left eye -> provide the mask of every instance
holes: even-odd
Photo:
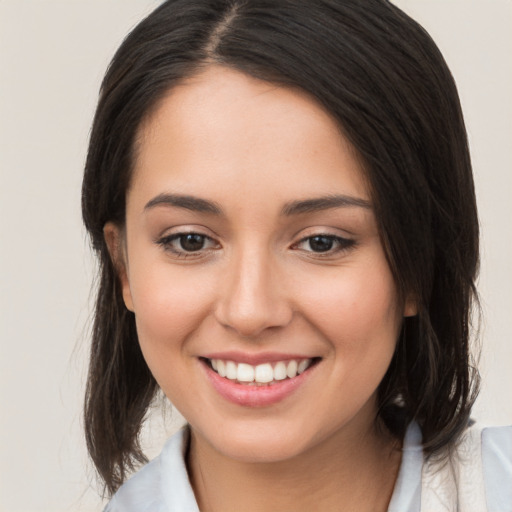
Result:
[[[317,235],[305,238],[299,242],[296,246],[298,248],[309,252],[320,253],[335,252],[349,247],[355,243],[351,240],[336,236],[330,235]]]

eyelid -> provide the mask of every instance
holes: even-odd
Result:
[[[184,224],[168,225],[164,228],[159,230],[154,239],[155,242],[160,239],[170,236],[176,235],[197,234],[214,239],[218,238],[217,234],[209,228],[203,225],[199,224]]]

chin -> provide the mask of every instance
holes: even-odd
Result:
[[[237,439],[232,439],[228,442],[224,441],[219,446],[218,451],[222,453],[225,457],[245,463],[259,463],[259,464],[283,462],[295,458],[303,452],[305,447],[298,444],[295,440],[281,434],[274,434],[273,438],[265,437],[264,439],[260,437]]]
[[[230,459],[246,463],[274,463],[287,461],[306,453],[310,449],[326,440],[328,433],[322,432],[323,429],[306,428],[300,421],[294,422],[281,422],[267,417],[267,421],[243,422],[237,422],[229,427],[225,422],[220,430],[199,432],[200,436],[217,452]]]

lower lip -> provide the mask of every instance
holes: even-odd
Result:
[[[201,363],[205,369],[207,377],[215,389],[222,397],[231,402],[238,405],[248,407],[265,407],[280,402],[296,391],[308,378],[310,374],[317,365],[315,365],[296,377],[282,380],[270,385],[256,385],[240,384],[234,381],[222,377],[205,363]]]

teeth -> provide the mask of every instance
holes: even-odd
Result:
[[[277,380],[282,380],[286,379],[287,375],[287,367],[285,363],[283,362],[278,362],[274,368],[273,373],[274,371],[274,379]]]
[[[236,363],[232,361],[226,361],[218,359],[213,359],[210,361],[213,369],[222,377],[240,382],[247,383],[255,382],[261,384],[267,384],[276,381],[280,381],[289,378],[293,378],[302,373],[312,364],[312,359],[281,361],[274,364],[266,363],[254,366],[244,363]]]
[[[236,379],[240,382],[253,382],[255,375],[255,370],[253,366],[247,364],[239,363],[236,374]]]
[[[255,382],[266,383],[270,382],[274,380],[274,372],[272,366],[269,364],[262,364],[255,367],[255,376],[254,378]]]
[[[308,366],[309,365],[307,360],[302,360],[298,365],[297,373],[300,374],[304,372]]]
[[[297,361],[293,360],[292,360],[288,363],[287,368],[287,374],[288,378],[292,378],[296,376],[298,367]]]
[[[226,370],[224,361],[220,360],[216,360],[217,369],[217,373],[222,377],[226,377]]]
[[[237,378],[237,366],[234,362],[230,361],[227,361],[225,365],[226,371],[226,377],[229,379],[236,380]]]

